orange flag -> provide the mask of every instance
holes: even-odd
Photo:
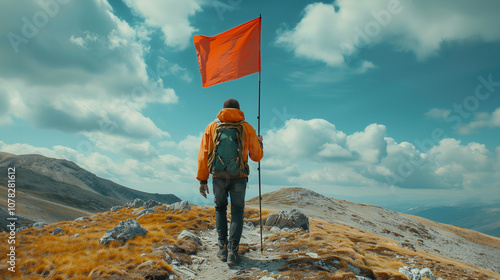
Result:
[[[255,19],[212,37],[197,35],[193,37],[197,53],[200,71],[204,88],[220,83],[240,78],[247,75],[261,71],[260,54],[260,45],[261,17]]]

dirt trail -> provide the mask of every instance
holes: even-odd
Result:
[[[217,233],[215,229],[200,233],[200,238],[205,246],[205,250],[198,252],[197,257],[192,261],[197,264],[192,266],[195,275],[188,273],[181,273],[182,279],[229,279],[240,276],[245,277],[267,272],[273,273],[276,279],[279,274],[278,269],[282,267],[286,262],[280,259],[280,252],[274,252],[273,248],[269,245],[264,244],[265,251],[261,254],[260,249],[260,232],[259,228],[255,228],[245,225],[241,241],[242,246],[246,244],[251,248],[255,248],[255,250],[250,249],[247,253],[241,255],[241,261],[238,266],[230,267],[225,263],[219,260],[216,255],[218,251],[217,237]],[[266,237],[274,233],[265,230],[262,236]]]

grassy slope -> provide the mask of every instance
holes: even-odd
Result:
[[[130,209],[123,208],[120,213],[112,212],[98,213],[90,220],[54,223],[40,230],[31,228],[18,233],[16,276],[7,272],[5,263],[0,264],[0,278],[5,279],[99,279],[143,279],[154,274],[166,276],[173,273],[173,269],[162,259],[166,256],[157,250],[162,246],[169,246],[173,252],[171,256],[179,258],[182,263],[189,264],[191,260],[190,254],[195,254],[198,249],[191,244],[175,239],[183,229],[190,229],[194,231],[206,230],[214,227],[214,208],[200,207],[193,207],[191,211],[175,212],[163,210],[158,207],[155,213],[141,217],[137,221],[149,231],[145,237],[137,237],[123,245],[113,243],[107,247],[98,243],[105,231],[115,226],[122,220],[137,218]],[[500,275],[475,267],[465,266],[432,254],[425,254],[400,247],[392,240],[351,227],[310,219],[311,232],[295,231],[278,233],[270,236],[266,241],[266,247],[271,247],[280,252],[287,263],[280,273],[296,279],[312,276],[318,279],[355,279],[353,274],[346,267],[351,264],[362,269],[365,275],[378,279],[406,279],[397,271],[400,266],[410,263],[418,267],[430,267],[436,276],[445,279],[500,279]],[[340,268],[337,272],[326,271],[313,263],[317,260],[302,253],[296,254],[291,253],[296,249],[302,252],[316,252],[324,262]],[[258,213],[256,209],[246,208],[246,221],[258,222]],[[55,227],[61,227],[65,232],[55,237],[52,233]],[[6,241],[0,245],[0,255],[7,255]],[[247,279],[257,279],[270,273],[262,271]],[[241,244],[242,253],[247,251],[255,245]],[[141,267],[140,264],[152,259],[153,264]],[[6,240],[7,234],[1,233],[0,240]],[[465,270],[471,270],[473,275],[466,274]],[[266,212],[274,212],[277,210],[267,209]],[[72,237],[78,233],[79,237]]]

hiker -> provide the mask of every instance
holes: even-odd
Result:
[[[236,265],[239,261],[238,250],[243,228],[243,220],[245,197],[249,171],[248,156],[255,162],[259,162],[263,156],[262,136],[257,136],[255,129],[248,123],[244,122],[245,118],[236,99],[228,99],[223,103],[223,108],[219,113],[216,120],[212,122],[207,126],[202,138],[198,158],[197,180],[200,181],[200,194],[206,198],[209,191],[207,183],[210,174],[212,174],[216,225],[218,236],[219,251],[217,255],[223,262],[227,261],[228,265]],[[228,241],[227,215],[228,195],[231,199],[231,221]]]

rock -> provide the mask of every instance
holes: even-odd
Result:
[[[309,252],[305,254],[312,258],[317,258],[320,256],[316,253]]]
[[[430,279],[431,280],[436,280],[436,278],[431,271],[430,268],[427,267],[422,269],[421,268],[420,273],[421,277],[425,277]]]
[[[262,276],[264,277],[259,278],[259,280],[277,280],[275,278],[267,276]]]
[[[123,208],[123,206],[115,206],[111,207],[110,211],[113,212],[117,211],[119,209]]]
[[[201,246],[203,245],[201,241],[198,236],[191,232],[187,230],[183,230],[179,236],[178,235],[178,240],[186,238],[189,239],[193,240],[197,245]]]
[[[148,201],[144,203],[143,208],[146,209],[151,209],[162,205],[162,203],[155,201],[150,199],[149,201],[148,199]]]
[[[179,266],[181,267],[174,267],[174,271],[178,274],[182,274],[188,276],[186,277],[196,278],[197,275],[196,272],[184,266]]]
[[[143,207],[144,203],[145,202],[141,199],[137,198],[129,202],[125,205],[128,208],[136,208]]]
[[[80,235],[81,234],[76,234],[72,237],[74,238],[78,238]]]
[[[362,276],[358,276],[357,275],[356,280],[371,280],[373,279]]]
[[[86,229],[87,228],[89,227],[86,225],[85,224],[82,228]]]
[[[268,219],[267,218],[265,222],[265,226],[276,226],[280,228],[286,227],[293,228],[300,228],[304,230],[309,230],[309,222],[308,217],[301,212],[295,209],[287,211],[280,211],[279,213],[270,215]]]
[[[410,249],[416,252],[416,249],[414,245],[408,242],[403,242],[399,244],[401,247],[405,248]]]
[[[132,213],[135,214],[139,217],[135,218],[137,219],[141,216],[142,216],[154,213],[154,210],[152,209],[145,209],[138,211],[136,213]]]
[[[38,222],[31,225],[31,227],[33,227],[37,229],[42,229],[45,225],[46,227],[47,223],[42,222]]]
[[[406,266],[404,266],[399,268],[399,272],[403,274],[409,278],[409,280],[421,280],[420,270],[417,268],[413,268]]]
[[[293,250],[292,254],[293,253],[294,254],[298,254],[299,251],[297,250]]]
[[[184,201],[177,202],[166,206],[166,210],[167,210],[171,209],[172,211],[177,210],[191,210],[191,206],[190,208],[188,201],[184,200]]]
[[[154,261],[152,260],[148,260],[148,261],[141,263],[138,267],[140,268],[146,266],[153,265],[154,263]]]
[[[122,243],[122,244],[138,235],[144,236],[148,231],[135,220],[129,219],[128,220],[120,222],[118,226],[116,226],[112,229],[106,231],[106,232],[103,236],[99,241],[100,244],[107,245],[112,241],[118,241]]]
[[[85,216],[77,218],[73,221],[82,221],[85,220],[90,219],[92,218],[88,216]]]
[[[350,264],[348,264],[348,270],[349,270],[355,274],[356,275],[360,275],[361,273],[361,269]]]
[[[60,234],[61,233],[62,235],[63,231],[60,227],[56,227],[54,230],[53,234],[56,235]]]

